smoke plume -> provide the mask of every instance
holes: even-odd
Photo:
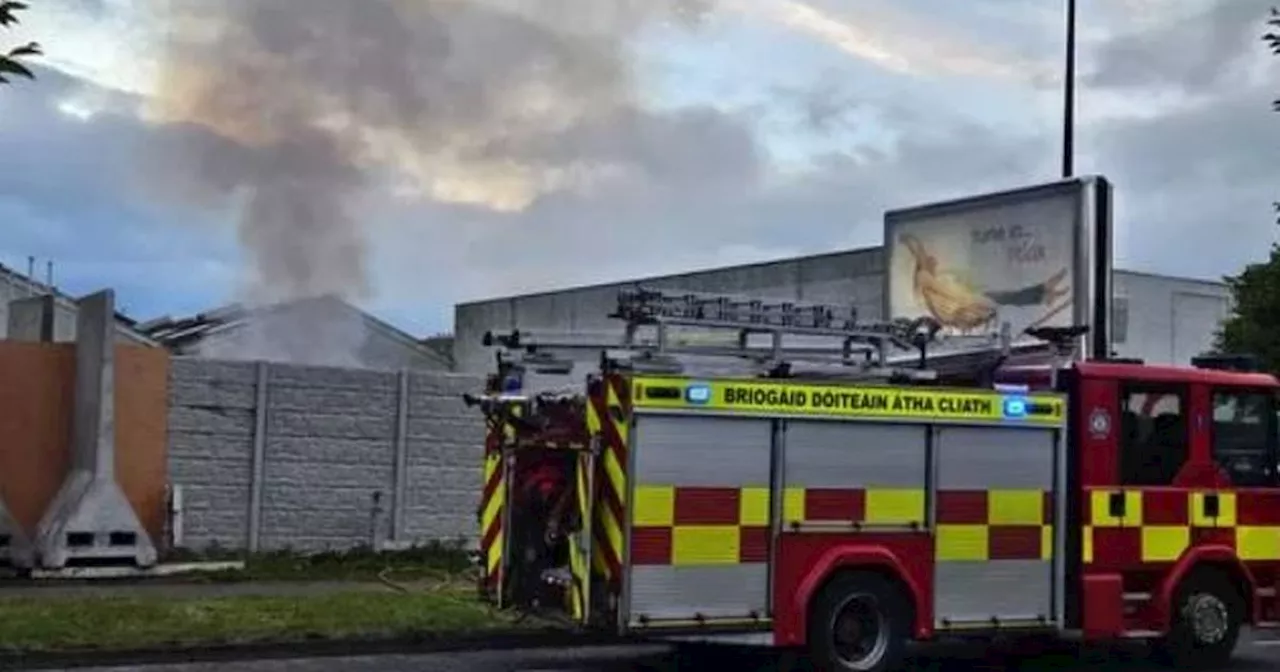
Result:
[[[158,192],[204,203],[230,204],[238,214],[238,237],[248,260],[241,300],[256,305],[324,295],[357,301],[371,297],[369,270],[370,222],[361,215],[361,200],[373,185],[395,184],[400,194],[503,212],[520,211],[547,194],[586,188],[624,174],[653,168],[626,143],[606,140],[601,130],[633,125],[637,104],[629,46],[634,35],[661,22],[696,23],[710,0],[178,0],[153,0],[166,20],[167,38],[157,95],[149,112],[157,122],[193,127],[177,147],[168,146],[149,181]]]

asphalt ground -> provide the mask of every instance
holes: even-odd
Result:
[[[382,655],[90,668],[78,668],[83,672],[209,672],[225,670],[244,672],[570,672],[621,672],[626,669],[647,672],[673,672],[681,670],[752,672],[782,672],[799,669],[790,655],[763,650],[722,647],[649,645],[617,647],[595,647],[451,653]],[[921,647],[914,651],[908,669],[932,672],[999,672],[1009,670],[1024,672],[1136,672],[1165,669],[1145,661],[1145,651],[1138,646],[1123,650],[1084,649],[1068,642],[1034,650],[1014,646],[990,647],[973,644],[946,644]],[[1280,639],[1245,635],[1232,665],[1213,672],[1258,672],[1280,670]]]

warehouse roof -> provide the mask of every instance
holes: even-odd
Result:
[[[212,310],[181,318],[166,316],[143,322],[137,328],[164,346],[176,351],[186,351],[209,336],[226,332],[243,326],[253,319],[297,310],[313,308],[320,303],[324,309],[357,314],[369,329],[384,335],[446,368],[450,366],[448,359],[436,349],[405,332],[335,296],[320,296],[283,302],[259,307],[249,307],[239,303],[233,303]]]

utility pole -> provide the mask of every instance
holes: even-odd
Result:
[[[1064,82],[1063,141],[1062,152],[1062,175],[1064,179],[1072,177],[1074,172],[1073,162],[1074,148],[1075,99],[1076,41],[1076,0],[1066,0],[1066,48]]]

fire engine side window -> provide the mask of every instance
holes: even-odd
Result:
[[[1213,396],[1212,454],[1216,463],[1228,476],[1234,485],[1259,487],[1273,484],[1275,435],[1273,429],[1274,415],[1271,396],[1263,393],[1218,391]]]
[[[1120,478],[1122,485],[1141,486],[1157,486],[1170,485],[1187,460],[1188,453],[1187,422],[1183,395],[1179,388],[1146,386],[1126,390],[1122,399]]]

